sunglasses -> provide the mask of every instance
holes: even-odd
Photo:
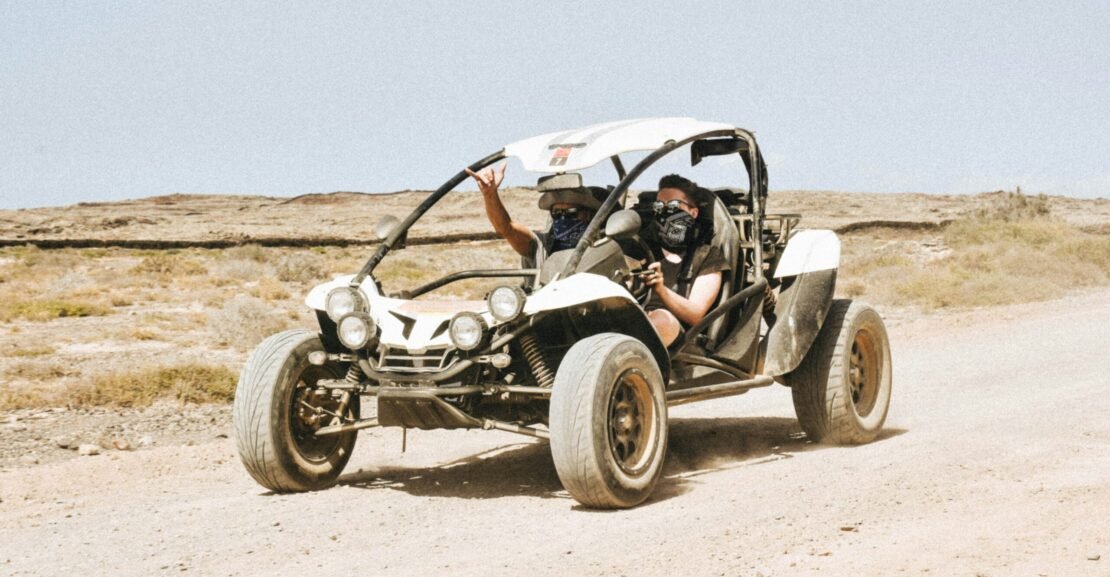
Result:
[[[585,214],[587,210],[577,207],[571,207],[569,208],[558,208],[550,210],[550,214],[553,219],[558,219],[567,217],[571,218],[575,218],[580,214]]]
[[[652,209],[655,214],[661,214],[665,213],[672,214],[680,209],[683,204],[691,209],[695,207],[690,203],[680,199],[674,199],[666,202],[660,201],[655,201],[652,205]]]

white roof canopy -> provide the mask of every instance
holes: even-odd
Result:
[[[680,141],[703,133],[720,130],[734,130],[733,126],[721,123],[699,121],[691,117],[636,119],[598,124],[582,128],[550,133],[515,142],[504,147],[505,154],[520,159],[525,169],[532,172],[555,173],[575,171],[592,166],[615,155],[633,151],[656,150],[671,140]]]

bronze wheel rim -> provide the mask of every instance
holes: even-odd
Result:
[[[657,417],[650,387],[644,375],[636,370],[629,370],[622,374],[615,386],[610,397],[608,416],[609,439],[610,450],[613,458],[622,471],[631,475],[642,473],[651,463],[653,453],[657,442]]]
[[[326,392],[316,391],[316,382],[322,379],[333,379],[337,376],[323,367],[308,365],[302,368],[296,380],[289,408],[290,430],[294,446],[299,454],[307,461],[314,463],[322,463],[328,461],[341,445],[340,435],[320,437],[315,436],[315,431],[329,423],[331,416],[339,407],[339,401]]]
[[[861,417],[867,417],[875,407],[879,391],[882,368],[879,353],[878,341],[870,331],[861,330],[855,336],[850,350],[848,376],[850,397],[856,413]]]

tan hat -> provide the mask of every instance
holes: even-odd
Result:
[[[593,187],[588,188],[584,187],[575,189],[563,189],[547,191],[542,194],[538,203],[539,208],[546,211],[556,204],[569,204],[581,206],[596,211],[601,207],[605,193],[604,189]],[[601,192],[600,199],[598,192]]]

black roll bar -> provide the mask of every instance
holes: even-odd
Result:
[[[721,303],[687,331],[682,341],[674,350],[680,352],[690,344],[716,320],[753,296],[764,291],[769,283],[765,278],[760,277],[751,285]]]
[[[418,297],[426,293],[457,281],[474,278],[531,277],[535,276],[539,269],[484,269],[464,271],[447,275],[410,291],[402,291],[396,295],[400,298],[410,299]]]
[[[392,231],[349,284],[350,288],[357,288],[374,270],[384,257],[400,239],[404,237],[411,226],[444,196],[470,176],[463,170],[455,175],[429,196],[397,227]],[[504,148],[472,164],[468,168],[473,171],[478,171],[504,158]]]

